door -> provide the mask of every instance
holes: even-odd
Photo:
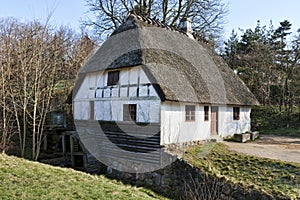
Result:
[[[94,111],[94,101],[90,101],[90,120],[95,120]]]
[[[218,107],[214,106],[212,106],[211,109],[211,135],[217,135],[218,133]]]

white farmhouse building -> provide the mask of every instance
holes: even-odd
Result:
[[[259,104],[254,96],[240,79],[206,43],[193,36],[191,31],[175,30],[156,21],[135,15],[130,15],[127,19],[87,61],[79,73],[73,96],[74,118],[78,133],[84,144],[88,141],[94,144],[92,152],[97,152],[97,146],[105,139],[96,134],[99,129],[105,133],[109,140],[126,150],[145,152],[151,151],[151,148],[158,148],[168,144],[188,142],[226,136],[251,130],[250,119],[251,106]],[[186,27],[191,27],[188,23]]]

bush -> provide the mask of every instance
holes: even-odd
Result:
[[[280,130],[283,134],[286,132],[298,132],[298,130],[300,126],[300,121],[298,115],[298,108],[294,108],[292,113],[288,116],[287,112],[283,110],[280,111],[279,107],[273,106],[257,106],[252,108],[251,117],[251,122],[252,130],[259,131],[263,133],[269,133],[276,132],[276,130]]]

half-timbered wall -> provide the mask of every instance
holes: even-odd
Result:
[[[75,120],[92,120],[115,121],[123,121],[123,104],[136,104],[137,110],[136,122],[149,123],[160,123],[160,99],[151,83],[140,65],[136,67],[126,68],[119,69],[120,77],[119,81],[117,85],[107,86],[108,72],[110,71],[106,71],[95,73],[91,73],[86,76],[74,100],[74,116]],[[93,101],[93,111],[91,108],[91,101]],[[94,119],[89,118],[93,116]]]

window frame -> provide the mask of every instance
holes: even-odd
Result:
[[[123,121],[132,121],[136,122],[137,120],[137,104],[123,104]]]
[[[185,105],[185,121],[188,122],[192,122],[196,121],[196,106],[194,105]]]
[[[233,120],[240,120],[240,107],[233,107]]]
[[[107,77],[107,86],[113,86],[118,84],[120,76],[120,71],[118,70],[114,71],[109,71]]]
[[[209,109],[210,111],[209,107],[210,106],[204,106],[204,121],[209,121]]]

